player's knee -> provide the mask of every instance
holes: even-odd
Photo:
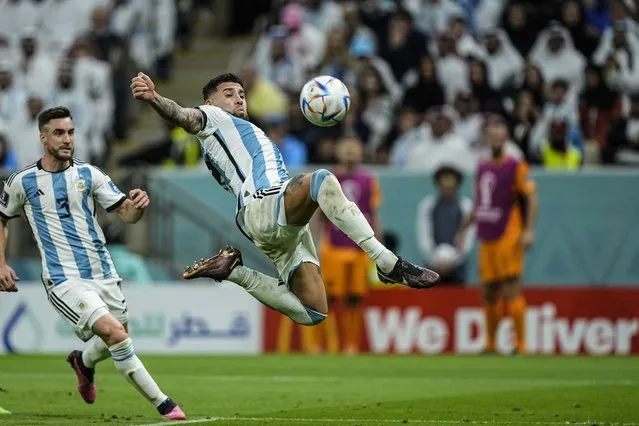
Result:
[[[356,308],[360,306],[362,302],[362,297],[359,295],[353,294],[349,294],[346,296],[345,303],[346,301],[346,306],[350,308]]]
[[[129,338],[128,334],[123,325],[119,323],[114,323],[103,327],[101,331],[100,336],[108,346],[111,346],[123,342]]]
[[[331,180],[330,177],[332,177],[336,180],[333,174],[329,171],[325,169],[319,169],[312,173],[311,178],[310,188],[311,198],[317,203],[320,190],[323,184],[327,179]]]

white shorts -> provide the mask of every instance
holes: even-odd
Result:
[[[319,266],[319,260],[308,224],[301,226],[287,224],[284,205],[284,194],[288,181],[281,186],[258,191],[253,197],[238,213],[238,224],[242,230],[265,255],[271,259],[283,281],[288,284],[291,274],[303,263],[311,263]]]
[[[125,298],[120,287],[121,279],[91,280],[72,278],[56,286],[50,285],[45,282],[45,287],[48,299],[55,311],[71,325],[76,335],[85,342],[93,336],[92,327],[99,318],[110,312],[120,323],[124,324],[128,322],[128,311]]]

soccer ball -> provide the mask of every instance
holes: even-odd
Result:
[[[302,112],[306,119],[317,126],[328,127],[335,125],[343,121],[350,107],[350,96],[347,88],[341,80],[330,76],[318,76],[309,80],[303,87],[300,94],[300,105]]]

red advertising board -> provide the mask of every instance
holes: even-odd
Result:
[[[398,289],[372,289],[367,297],[363,317],[362,351],[376,353],[414,353],[435,354],[447,352],[456,353],[478,353],[484,348],[484,320],[480,304],[479,289],[434,288],[426,291],[417,291]],[[538,354],[559,354],[622,355],[639,353],[639,289],[601,288],[535,288],[525,290],[528,307],[526,317],[526,339],[528,352]],[[295,325],[279,313],[265,308],[264,351],[295,351],[301,348],[301,326]],[[508,352],[513,348],[511,319],[504,315],[499,325],[497,343],[498,351]]]

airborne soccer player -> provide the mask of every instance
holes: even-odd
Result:
[[[8,232],[7,222],[24,211],[41,254],[43,271],[42,279],[48,299],[55,311],[69,323],[78,337],[90,343],[85,351],[72,351],[67,358],[77,376],[79,393],[89,405],[95,401],[94,371],[96,363],[111,357],[117,370],[148,400],[154,405],[162,416],[170,420],[182,420],[186,418],[179,406],[161,391],[136,354],[131,340],[128,335],[128,317],[126,301],[120,287],[121,282],[105,244],[105,238],[95,216],[96,202],[109,212],[114,212],[126,223],[138,223],[150,202],[146,192],[136,188],[129,192],[130,199],[98,168],[74,159],[74,127],[70,111],[63,106],[44,110],[39,116],[40,140],[44,147],[44,155],[39,161],[13,174],[7,179],[0,197],[0,291],[16,292],[18,278],[12,268],[6,264],[5,252]]]
[[[239,285],[264,304],[283,313],[296,322],[305,325],[316,325],[326,318],[328,310],[325,289],[320,273],[318,259],[308,224],[318,207],[330,221],[355,242],[376,262],[380,279],[386,283],[399,283],[415,288],[430,288],[438,282],[439,276],[434,272],[414,265],[398,257],[386,248],[375,238],[373,230],[358,207],[346,198],[336,177],[325,169],[290,178],[278,149],[265,135],[263,131],[248,121],[245,93],[241,79],[233,74],[223,74],[212,79],[203,88],[204,105],[196,108],[184,108],[157,93],[153,82],[146,74],[140,73],[132,79],[131,89],[134,97],[149,104],[166,121],[197,136],[202,146],[205,162],[216,181],[237,198],[236,222],[241,231],[272,260],[279,274],[279,280],[243,266],[240,251],[232,247],[223,248],[213,257],[196,263],[185,271],[183,277],[187,279],[206,277],[216,280],[229,280]]]

